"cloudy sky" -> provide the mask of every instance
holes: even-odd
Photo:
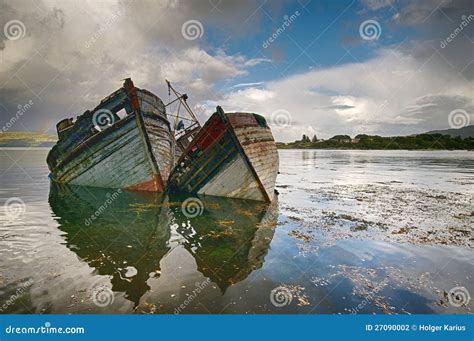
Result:
[[[101,99],[120,87],[124,78],[131,77],[136,85],[156,93],[166,103],[169,99],[164,80],[169,79],[176,88],[189,95],[189,101],[203,123],[219,104],[227,111],[249,111],[263,114],[270,121],[277,141],[297,140],[304,133],[324,138],[337,134],[355,135],[361,132],[384,135],[401,135],[474,123],[474,1],[416,1],[394,0],[338,1],[299,0],[295,1],[179,0],[93,1],[0,0],[0,107],[0,126],[5,126],[17,112],[19,105],[28,110],[8,129],[53,132],[57,120],[78,115],[96,106]]]

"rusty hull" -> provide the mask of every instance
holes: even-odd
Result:
[[[275,143],[270,129],[262,116],[251,113],[224,113],[219,106],[217,112],[212,115],[179,159],[169,179],[168,186],[171,192],[183,192],[246,199],[269,202],[274,199],[274,190],[276,178],[278,171],[278,155]]]
[[[47,158],[52,180],[59,183],[68,183],[87,186],[163,192],[172,168],[174,160],[175,142],[166,113],[165,107],[160,98],[145,90],[136,88],[131,80],[127,79],[122,87],[103,100],[94,110],[86,112],[75,120],[67,119],[58,123],[58,134],[59,140],[49,153]],[[93,122],[95,113],[107,113],[114,123],[101,129],[97,129],[97,122]],[[119,117],[117,113],[123,109],[125,113],[125,117]]]

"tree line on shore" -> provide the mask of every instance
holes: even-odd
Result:
[[[466,138],[454,137],[437,133],[435,134],[423,134],[408,136],[403,136],[385,137],[374,135],[360,134],[352,138],[348,135],[336,135],[326,140],[321,140],[315,135],[311,138],[303,133],[302,139],[288,143],[277,142],[278,149],[404,149],[411,150],[424,149],[447,150],[474,150],[474,138],[470,137]]]

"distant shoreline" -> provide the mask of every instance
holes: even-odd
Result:
[[[0,133],[0,148],[11,147],[19,147],[23,148],[40,147],[52,147],[56,143],[57,139],[56,135],[47,134],[39,132],[23,131],[9,131]]]
[[[464,150],[469,151],[474,150],[474,137],[469,136],[464,138],[457,136],[454,137],[448,134],[434,133],[427,133],[418,135],[385,137],[375,135],[359,134],[353,138],[348,135],[336,135],[326,140],[317,139],[316,134],[311,138],[303,133],[302,139],[293,142],[285,143],[277,142],[277,148],[282,149],[330,149],[353,150]]]
[[[277,146],[277,150],[343,150],[347,151],[351,150],[374,151],[386,151],[390,150],[411,151],[469,151],[473,153],[474,149],[467,149],[455,148],[451,149],[433,148],[413,148],[411,149],[403,148],[347,148],[327,147],[329,148],[301,147],[285,147]],[[0,144],[0,149],[7,149],[11,150],[18,149],[48,149],[52,148],[55,144],[47,145],[27,145],[29,144],[21,145],[14,145]]]
[[[294,147],[290,148],[286,147],[283,148],[279,147],[276,149],[281,150],[330,150],[337,151],[341,150],[348,151],[352,150],[363,151],[463,151],[474,152],[474,149],[406,149],[398,148],[400,149],[386,148],[375,149],[363,148],[308,148]]]
[[[52,148],[48,146],[4,146],[0,145],[0,149],[3,150],[20,150],[33,149],[44,150],[48,150]]]

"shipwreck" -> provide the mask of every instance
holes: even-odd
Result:
[[[167,115],[165,105],[159,97],[146,90],[135,87],[131,79],[126,79],[122,87],[101,101],[96,108],[83,114],[74,122],[72,118],[64,119],[57,124],[58,141],[47,156],[47,162],[51,173],[50,176],[54,182],[100,187],[161,192],[165,190],[167,181],[175,160],[181,152],[174,136],[173,129]],[[181,96],[178,100],[185,101],[185,97]]]
[[[191,143],[183,152],[168,180],[168,186],[171,192],[185,192],[208,195],[238,198],[271,202],[275,194],[275,184],[278,171],[278,154],[275,142],[270,129],[264,117],[253,113],[224,113],[221,107],[217,107],[217,111],[209,119],[196,135]]]
[[[165,105],[161,99],[149,91],[136,87],[128,77],[122,87],[101,101],[97,107],[80,115],[74,120],[70,118],[61,120],[57,125],[58,141],[46,157],[52,181],[77,185],[140,191],[187,193],[237,198],[271,202],[274,197],[275,182],[278,171],[278,153],[271,131],[264,117],[253,113],[225,113],[220,106],[202,127],[187,102],[187,95],[180,93],[167,81],[169,95],[173,94],[176,98]],[[173,104],[177,105],[176,114],[170,114],[167,110]],[[183,115],[181,109],[188,113]]]

